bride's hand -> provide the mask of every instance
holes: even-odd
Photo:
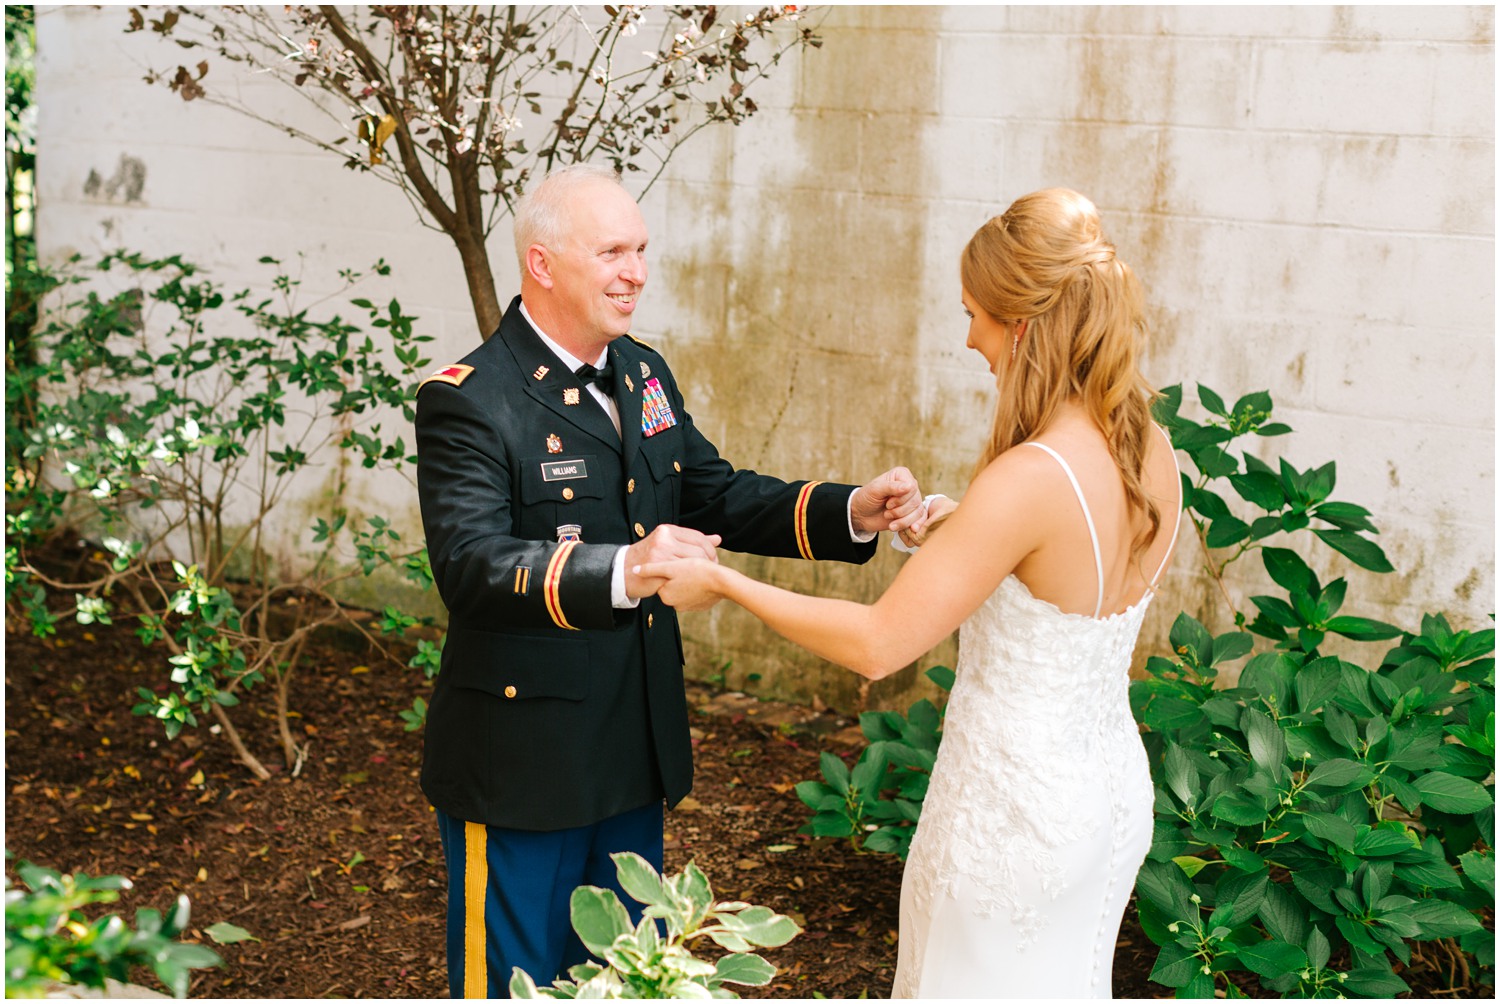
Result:
[[[649,579],[661,579],[662,583],[656,595],[664,602],[680,611],[708,610],[722,599],[723,595],[717,588],[722,567],[706,559],[694,558],[642,564],[634,567],[634,574]]]
[[[944,495],[935,495],[928,504],[925,520],[921,521],[915,532],[911,529],[903,530],[899,533],[900,539],[909,547],[918,547],[925,543],[940,524],[958,508],[958,502]]]

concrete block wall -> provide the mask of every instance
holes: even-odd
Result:
[[[636,330],[672,358],[698,423],[734,462],[784,476],[857,481],[904,462],[933,490],[961,491],[987,426],[994,388],[964,341],[956,255],[975,228],[1024,192],[1057,184],[1093,197],[1115,242],[1146,284],[1155,328],[1147,375],[1159,385],[1202,382],[1230,396],[1267,388],[1296,434],[1262,445],[1301,466],[1338,461],[1338,497],[1372,508],[1398,575],[1351,572],[1350,611],[1413,626],[1424,610],[1447,610],[1462,626],[1485,627],[1494,605],[1494,89],[1492,7],[861,7],[816,8],[825,45],[780,65],[753,93],[762,111],[739,128],[706,130],[686,146],[642,203],[652,235],[653,272]],[[308,281],[384,256],[396,269],[387,287],[434,337],[437,362],[466,353],[475,334],[456,254],[442,237],[419,226],[400,194],[254,122],[141,85],[143,67],[171,60],[152,39],[122,35],[119,11],[51,7],[39,19],[41,237],[46,253],[124,246],[199,257],[229,282],[264,282],[256,256],[306,254]],[[907,673],[863,691],[851,676],[783,644],[741,611],[724,606],[685,618],[691,673],[842,706],[902,705],[930,689]],[[864,569],[734,557],[739,566],[794,588],[872,600],[903,560],[885,552]],[[1185,608],[1225,630],[1227,615],[1188,540],[1149,621],[1141,653],[1160,646],[1174,613]],[[516,289],[507,231],[490,247],[502,299]],[[109,184],[125,155],[145,167],[137,197]],[[1237,569],[1229,590],[1242,609],[1261,584],[1254,567]],[[1324,550],[1307,555],[1323,573],[1347,567]],[[402,486],[371,485],[368,498],[399,498]],[[952,663],[951,642],[923,661]]]

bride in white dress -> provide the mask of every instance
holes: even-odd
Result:
[[[970,319],[967,345],[983,355],[1000,392],[990,436],[961,507],[939,495],[908,541],[923,544],[874,605],[807,596],[775,588],[703,559],[641,566],[640,574],[662,578],[661,598],[682,609],[701,609],[725,597],[741,604],[785,637],[872,680],[899,671],[959,627],[957,680],[948,703],[944,735],[903,879],[895,997],[1110,997],[1113,949],[1131,888],[1152,839],[1152,791],[1147,762],[1127,701],[1128,670],[1142,618],[1175,546],[1181,488],[1170,444],[1148,415],[1152,392],[1137,369],[1145,331],[1140,286],[1103,235],[1095,206],[1075,191],[1049,189],[1023,197],[976,232],[961,256],[962,301]]]

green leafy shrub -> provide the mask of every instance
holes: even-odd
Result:
[[[1157,415],[1198,470],[1196,480],[1184,474],[1185,500],[1211,576],[1221,583],[1225,566],[1255,550],[1280,595],[1253,595],[1254,620],[1234,611],[1233,623],[1248,630],[1215,635],[1184,613],[1171,628],[1174,657],[1147,660],[1148,679],[1133,683],[1130,695],[1152,763],[1156,817],[1153,847],[1137,881],[1142,926],[1161,951],[1151,977],[1184,997],[1243,996],[1228,974],[1253,974],[1265,990],[1285,996],[1389,997],[1410,989],[1393,966],[1411,967],[1424,950],[1464,978],[1449,989],[1461,993],[1493,981],[1494,936],[1476,912],[1494,903],[1494,631],[1455,631],[1442,615],[1426,615],[1417,633],[1343,613],[1345,579],[1322,583],[1297,551],[1262,543],[1275,534],[1307,532],[1369,571],[1391,571],[1364,508],[1331,500],[1335,465],[1300,472],[1283,460],[1277,468],[1227,449],[1240,436],[1284,434],[1287,427],[1270,423],[1270,395],[1250,395],[1228,408],[1214,392],[1200,386],[1200,401],[1211,417],[1202,425],[1179,415],[1180,388],[1168,389]],[[1395,641],[1369,668],[1320,649],[1331,634],[1362,642]],[[1222,671],[1245,657],[1234,686],[1220,686]],[[1227,499],[1254,510],[1252,519],[1235,515]],[[1252,656],[1253,634],[1273,645]]]
[[[632,853],[613,854],[621,887],[645,907],[641,921],[632,927],[626,909],[614,891],[586,885],[573,891],[570,903],[572,926],[585,946],[603,965],[588,963],[570,968],[568,980],[557,980],[549,987],[540,987],[520,968],[514,969],[509,988],[513,998],[620,999],[737,998],[724,984],[759,986],[769,983],[777,970],[750,948],[783,946],[801,931],[790,918],[740,902],[715,902],[707,877],[691,862],[681,874],[662,878],[644,858]],[[704,937],[729,952],[713,963],[693,956],[688,943]]]
[[[107,980],[126,982],[135,968],[148,965],[175,997],[186,997],[190,970],[222,965],[219,955],[205,946],[173,940],[188,926],[190,909],[187,896],[179,896],[175,908],[164,917],[154,909],[139,909],[133,929],[114,913],[89,921],[84,908],[117,901],[119,891],[130,887],[130,881],[120,876],[92,878],[82,874],[68,875],[22,862],[15,868],[22,886],[12,886],[8,874],[5,887],[6,915],[5,980],[7,997],[41,997],[64,982],[103,990]]]
[[[135,711],[161,719],[170,738],[210,714],[244,763],[261,777],[270,776],[225,711],[268,680],[275,711],[262,719],[272,723],[287,766],[295,769],[304,754],[289,729],[290,693],[304,645],[313,631],[335,622],[352,626],[380,645],[379,635],[403,633],[416,620],[389,612],[371,633],[336,601],[337,584],[389,567],[423,588],[432,582],[424,551],[407,546],[383,516],[352,517],[345,505],[353,471],[381,467],[407,474],[413,460],[398,433],[413,417],[411,400],[426,340],[395,300],[382,306],[360,297],[349,300],[373,335],[335,313],[321,320],[299,301],[299,279],[268,257],[270,293],[227,292],[177,256],[157,260],[117,251],[86,267],[77,258],[52,278],[51,308],[28,341],[28,357],[7,354],[7,392],[32,412],[8,426],[6,599],[38,635],[50,635],[63,615],[91,625],[129,616],[143,642],[164,649],[165,693],[142,686]],[[275,568],[267,518],[287,498],[295,475],[316,465],[326,470],[324,514],[313,520],[301,569]],[[66,530],[91,538],[84,560],[64,574],[34,561],[38,546]],[[364,276],[344,271],[345,292]]]
[[[848,838],[856,849],[895,854],[905,861],[926,792],[941,736],[942,713],[928,698],[913,703],[905,716],[893,711],[864,712],[860,717],[861,731],[870,744],[863,750],[852,769],[836,755],[824,751],[820,757],[823,781],[809,780],[796,784],[796,794],[814,814],[800,832],[820,837]],[[928,669],[926,676],[946,691],[952,688],[955,673],[945,666]]]

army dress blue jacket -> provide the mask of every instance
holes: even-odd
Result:
[[[631,610],[612,607],[611,578],[616,552],[666,523],[722,535],[725,549],[775,556],[864,562],[876,547],[851,541],[846,508],[853,485],[787,481],[732,467],[694,426],[672,374],[660,354],[628,336],[608,348],[622,431],[528,324],[515,298],[493,337],[462,360],[429,377],[419,388],[416,416],[420,505],[434,578],[449,613],[448,632],[427,716],[421,786],[431,803],[457,819],[526,830],[553,830],[588,824],[663,799],[674,805],[692,788],[692,754],[682,672],[682,647],[676,612],[653,596]]]

